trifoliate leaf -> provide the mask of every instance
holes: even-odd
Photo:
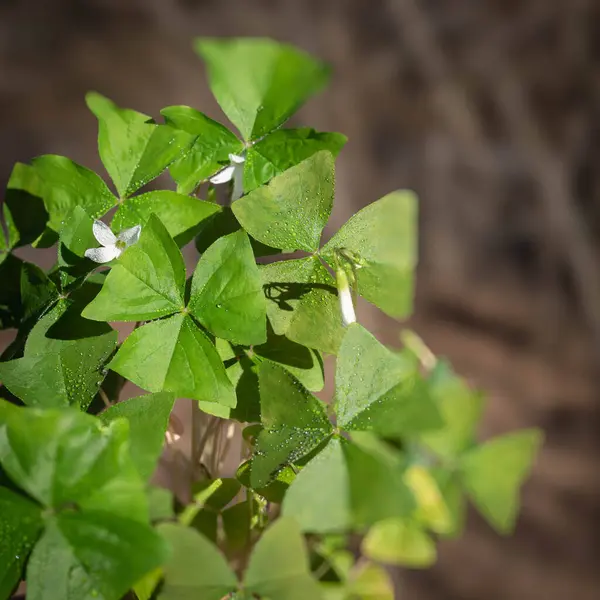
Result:
[[[13,482],[19,486],[45,507],[60,510],[74,506],[83,511],[101,510],[144,522],[147,518],[147,502],[142,483],[128,453],[128,427],[124,420],[115,421],[105,429],[95,417],[73,410],[21,408],[0,400],[0,463]]]
[[[260,267],[264,290],[267,301],[267,314],[271,325],[276,335],[282,335],[304,346],[332,354],[336,354],[344,333],[334,280],[316,257],[303,258],[273,263]]]
[[[177,184],[179,193],[187,194],[193,192],[200,183],[221,169],[224,164],[229,164],[229,154],[242,154],[244,147],[243,143],[232,133],[222,125],[196,110],[186,106],[171,106],[160,111],[168,125],[194,135],[196,139],[192,147],[169,167],[169,172]]]
[[[321,89],[328,80],[328,68],[308,55],[291,46],[278,43],[272,40],[255,38],[221,39],[196,39],[195,50],[207,63],[210,87],[222,110],[236,126],[246,140],[255,140],[275,129],[285,121],[312,95]]]
[[[442,458],[453,459],[472,446],[475,440],[476,428],[483,410],[483,395],[479,392],[470,388],[466,382],[454,373],[449,365],[443,361],[438,361],[428,380],[430,394],[439,409],[444,423],[441,428],[420,434],[419,438],[429,449]]]
[[[136,111],[117,107],[113,102],[97,93],[91,92],[86,95],[87,105],[98,119],[99,123],[98,148],[101,159],[121,198],[127,197],[162,173],[172,162],[186,152],[194,142],[196,137],[185,132],[168,126],[155,124],[150,117]]]
[[[339,426],[350,431],[372,431],[387,437],[410,435],[420,431],[438,427],[442,424],[438,411],[427,394],[427,387],[420,376],[414,362],[389,350],[359,324],[352,324],[348,328],[339,350],[336,373],[336,404],[337,422]]]
[[[347,140],[346,136],[338,133],[318,132],[310,128],[300,128],[298,129],[281,129],[274,132],[249,148],[246,154],[246,159],[244,167],[244,192],[248,193],[266,183],[273,178],[318,152],[322,150],[328,150],[335,159]]]
[[[125,250],[107,277],[100,293],[83,311],[83,316],[88,319],[104,321],[137,321],[155,319],[184,309],[185,265],[181,252],[156,215],[151,215],[147,222],[143,227],[139,241]]]
[[[23,496],[4,487],[0,487],[0,598],[10,598],[13,590],[21,579],[24,565],[43,527],[40,507]]]
[[[259,597],[286,600],[320,599],[321,595],[317,582],[311,577],[307,552],[302,534],[296,522],[292,519],[280,518],[268,528],[256,545],[250,558],[249,564],[244,576],[244,590]]]
[[[392,193],[369,205],[354,215],[322,249],[320,253],[331,266],[335,268],[335,250],[345,250],[357,254],[361,260],[361,268],[356,270],[356,275],[359,294],[392,317],[401,318],[408,316],[412,310],[413,290],[413,272],[416,265],[417,200],[413,193],[408,191],[399,191]]]
[[[7,248],[13,248],[33,243],[44,231],[49,217],[43,202],[43,187],[37,172],[33,167],[20,163],[16,163],[11,173],[5,194],[3,209],[8,232]]]
[[[162,392],[133,398],[113,405],[99,415],[100,420],[107,424],[116,419],[125,418],[129,421],[129,446],[132,459],[140,474],[144,480],[148,480],[153,474],[164,445],[164,438],[169,422],[169,418],[174,402],[174,396],[167,392]]]
[[[158,216],[170,235],[174,238],[179,246],[183,246],[193,239],[197,232],[200,222],[221,209],[218,205],[168,190],[160,190],[138,195],[128,199],[119,205],[112,222],[112,227],[116,232],[139,224],[144,226],[152,213]]]
[[[283,501],[283,514],[297,520],[303,531],[315,533],[329,533],[364,527],[386,518],[406,516],[414,507],[412,495],[402,479],[402,466],[399,462],[387,459],[381,453],[369,451],[343,439],[334,437],[302,470],[291,485]]]
[[[159,532],[172,548],[172,553],[164,568],[164,583],[158,596],[158,600],[219,600],[231,593],[237,588],[237,579],[224,558],[217,548],[203,536],[192,529],[187,528],[180,525],[165,523],[158,527]]]
[[[541,431],[534,429],[517,432],[493,439],[469,451],[462,457],[460,465],[461,479],[473,503],[492,526],[502,533],[510,533],[514,528],[518,507],[520,487],[530,471],[536,454],[542,440]]]
[[[160,536],[147,525],[103,511],[63,512],[47,519],[45,532],[33,551],[27,569],[27,598],[34,600],[79,600],[85,598],[96,598],[100,600],[119,600],[143,576],[161,565],[168,558],[168,547]]]
[[[236,217],[245,230],[257,240],[272,247],[307,251],[312,253],[318,250],[322,232],[330,216],[334,194],[334,158],[328,151],[320,151],[271,180],[269,184],[255,190],[232,204],[232,209]]]
[[[215,403],[228,407],[234,407],[236,402],[233,387],[228,378],[222,361],[217,352],[215,347],[189,316],[178,314],[166,319],[155,321],[136,329],[125,341],[109,365],[110,368],[142,388],[152,392],[167,391],[174,393],[178,397],[190,398],[201,401]]]
[[[307,391],[297,379],[281,367],[266,361],[261,364],[259,372],[259,380],[261,403],[261,415],[263,430],[258,436],[252,465],[251,484],[254,489],[265,486],[274,472],[286,464],[292,463],[306,455],[326,440],[333,433],[333,428],[326,414],[322,402]]]
[[[80,306],[75,300],[69,299],[60,300],[33,328],[27,340],[23,357],[0,363],[0,379],[11,392],[29,406],[50,407],[66,407],[71,405],[85,410],[94,398],[104,378],[103,370],[117,343],[117,332],[104,323],[99,329],[94,323],[90,329],[79,315]],[[67,332],[75,339],[64,339],[58,326],[64,318],[72,325]],[[74,321],[70,317],[73,306],[77,309]]]
[[[266,342],[266,302],[263,293],[260,274],[247,236],[242,230],[220,238],[206,250],[197,265],[192,281],[189,311],[215,336],[240,344],[260,344]]]
[[[100,177],[88,169],[64,157],[55,155],[44,155],[33,160],[32,164],[41,181],[44,203],[49,216],[48,226],[58,233],[67,222],[76,206],[81,206],[91,218],[100,218],[116,203],[116,199]]]
[[[379,522],[372,526],[363,541],[361,549],[365,556],[374,560],[390,564],[423,568],[428,567],[435,563],[437,555],[435,543],[418,522],[404,519],[391,518]]]

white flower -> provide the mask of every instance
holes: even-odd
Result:
[[[125,249],[138,241],[141,231],[141,225],[137,225],[131,228],[123,230],[116,237],[106,224],[99,220],[95,220],[93,226],[93,235],[103,247],[89,249],[85,251],[85,256],[95,262],[100,263],[105,263],[119,257]]]
[[[231,200],[233,201],[239,199],[243,194],[243,177],[245,157],[229,153],[230,165],[223,169],[209,180],[211,183],[216,185],[229,182],[233,180],[233,188]]]
[[[342,322],[345,327],[352,323],[356,322],[356,317],[353,302],[352,294],[349,285],[347,275],[343,267],[337,269],[336,276],[338,291],[338,295],[342,317]]]

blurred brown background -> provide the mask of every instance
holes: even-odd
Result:
[[[414,326],[436,352],[449,356],[459,372],[490,392],[483,437],[531,424],[545,428],[545,449],[524,492],[523,510],[515,536],[502,540],[474,515],[462,540],[442,544],[439,564],[429,572],[399,572],[400,597],[412,600],[588,600],[600,598],[600,399],[596,390],[600,376],[600,171],[595,167],[600,158],[600,3],[588,0],[126,0],[0,0],[0,183],[6,183],[13,162],[49,152],[65,155],[91,168],[101,169],[96,152],[96,122],[84,106],[83,93],[93,88],[119,103],[156,116],[162,106],[187,103],[223,121],[208,90],[201,64],[190,49],[193,35],[263,35],[294,43],[334,65],[333,85],[303,109],[294,122],[348,134],[350,141],[338,160],[337,204],[331,226],[338,227],[351,213],[395,188],[413,187],[421,197],[421,256]],[[386,342],[396,343],[398,327],[363,305],[358,316]]]

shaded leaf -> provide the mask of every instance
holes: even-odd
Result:
[[[43,522],[41,516],[41,508],[24,497],[4,487],[0,487],[0,598],[9,598],[13,590],[21,579],[24,565],[43,527]]]
[[[43,201],[43,187],[35,168],[21,163],[16,163],[11,173],[5,194],[3,210],[8,232],[7,247],[13,248],[30,244],[36,240],[44,232],[49,216]]]
[[[332,354],[336,354],[344,333],[334,280],[315,256],[302,259],[298,259],[276,262],[260,267],[264,291],[267,301],[267,316],[276,335],[284,335],[291,340],[304,346]]]
[[[85,411],[96,394],[105,376],[104,367],[117,344],[117,333],[106,324],[101,327],[86,331],[85,319],[76,314],[76,321],[70,321],[73,326],[69,332],[82,337],[74,339],[57,339],[50,336],[53,328],[64,318],[69,316],[69,309],[77,305],[73,300],[67,299],[58,302],[51,311],[42,317],[33,328],[26,342],[24,356],[10,361],[0,363],[0,378],[10,391],[28,405],[44,407],[66,407],[72,405]]]

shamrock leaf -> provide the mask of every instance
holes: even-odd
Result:
[[[119,108],[113,102],[97,93],[87,93],[86,101],[89,108],[99,120],[98,148],[101,159],[121,198],[127,197],[159,175],[175,160],[191,147],[197,137],[165,125],[156,125],[149,116],[132,110]]]
[[[227,376],[223,363],[213,344],[199,328],[195,325],[190,317],[183,314],[177,314],[168,318],[152,322],[134,331],[125,341],[116,355],[110,363],[108,367],[141,387],[152,392],[169,391],[180,397],[191,398],[201,401],[221,404],[226,407],[234,407],[236,402],[233,387]]]
[[[238,597],[237,592],[249,597],[275,598],[282,600],[320,599],[321,595],[317,584],[310,574],[307,552],[298,525],[289,519],[281,518],[268,528],[256,545],[251,555],[242,583],[238,583],[236,577],[217,548],[197,532],[179,525],[165,524],[159,526],[159,531],[170,543],[173,549],[172,557],[164,567],[165,580],[158,596],[158,600],[190,600],[194,599],[217,600],[227,596]]]
[[[402,477],[402,466],[398,459],[383,454],[370,448],[364,448],[335,435],[322,450],[303,468],[289,488],[282,505],[283,515],[293,517],[300,525],[303,531],[315,533],[329,533],[364,527],[387,518],[406,516],[414,506],[412,496]]]
[[[11,173],[4,198],[3,211],[5,222],[7,227],[8,239],[4,241],[5,249],[14,248],[33,243],[41,236],[45,229],[48,216],[43,200],[43,187],[37,172],[33,167],[20,163],[16,163]]]
[[[443,423],[436,407],[429,397],[426,384],[421,378],[414,362],[385,348],[368,331],[358,324],[349,325],[339,350],[336,374],[336,409],[338,425],[346,430],[371,431],[385,437],[413,435],[417,432],[440,427]]]
[[[203,38],[196,40],[195,49],[207,64],[210,87],[223,111],[239,130],[245,140],[255,140],[275,129],[285,121],[312,95],[321,89],[328,79],[328,69],[321,63],[295,48],[266,39],[241,38],[228,40]],[[244,89],[244,95],[239,94],[240,89]]]
[[[62,299],[33,327],[25,345],[24,357],[0,363],[0,378],[10,391],[28,405],[47,407],[64,407],[73,405],[85,410],[96,394],[104,377],[103,369],[109,357],[116,347],[117,333],[106,324],[92,324],[89,329],[84,319],[78,316],[79,305],[76,294],[74,298]],[[73,339],[61,339],[61,332],[54,333],[64,318],[69,319],[74,310],[76,314],[75,321],[70,320],[71,327],[67,327],[70,336],[80,336]]]
[[[126,321],[139,321],[157,318],[177,312],[184,308],[185,265],[179,249],[157,216],[151,215],[143,229],[139,241],[120,256],[119,261],[111,270],[98,296],[83,310],[83,316],[88,319],[107,321],[115,320]]]
[[[152,475],[163,448],[165,433],[167,429],[170,415],[174,402],[174,397],[171,393],[162,392],[130,399],[113,405],[99,415],[102,422],[108,424],[117,419],[126,418],[129,423],[129,443],[132,460],[143,479],[148,480]]]
[[[112,220],[112,227],[117,231],[132,227],[139,224],[144,226],[153,212],[164,225],[169,234],[173,237],[178,245],[182,246],[189,242],[196,234],[202,221],[221,210],[219,205],[167,190],[159,190],[137,195],[120,204]]]
[[[258,437],[252,464],[251,481],[252,488],[258,488],[267,484],[274,471],[286,464],[293,463],[305,456],[322,443],[333,433],[333,428],[320,401],[309,393],[289,372],[274,364],[266,361],[261,364],[259,372],[259,380],[261,404],[261,416],[263,428]]]
[[[330,152],[335,159],[347,140],[346,136],[338,133],[318,132],[311,128],[300,128],[298,129],[282,129],[275,131],[248,148],[246,155],[244,174],[244,192],[248,193],[266,183],[274,177],[295,166],[320,151],[326,150]]]
[[[164,542],[154,530],[146,525],[102,510],[80,512],[62,512],[47,519],[45,532],[31,554],[27,569],[27,600],[73,600],[85,598],[96,598],[100,600],[119,600],[143,576],[163,563],[169,554]]]
[[[332,155],[326,151],[320,151],[288,170],[272,179],[268,185],[261,187],[233,203],[232,209],[237,219],[247,232],[259,241],[272,247],[303,250],[313,253],[318,250],[321,234],[328,220],[332,208],[334,192],[334,163]]]
[[[164,568],[164,583],[158,596],[158,600],[193,600],[197,599],[208,600],[220,600],[235,590],[237,586],[237,578],[228,565],[225,559],[215,546],[195,530],[175,524],[165,523],[158,526],[158,531],[169,543],[172,548],[172,554]]]
[[[307,598],[318,600],[321,596],[318,585],[310,574],[309,563],[305,544],[298,525],[293,519],[280,518],[268,528],[256,545],[250,557],[247,570],[244,575],[243,587],[249,594],[265,598],[278,598],[282,600],[301,600]]]
[[[261,267],[264,291],[267,301],[267,313],[270,324],[277,335],[283,335],[299,344],[335,355],[344,334],[334,280],[316,256],[273,263]]]
[[[0,598],[11,598],[11,593],[21,579],[23,567],[43,527],[41,508],[23,496],[4,487],[0,487]]]
[[[541,443],[541,432],[533,429],[521,431],[496,438],[470,450],[462,456],[459,467],[462,482],[475,505],[492,526],[502,533],[508,533],[513,530],[518,509],[518,493],[521,485],[530,472],[535,455]]]
[[[192,280],[189,310],[210,332],[217,336],[239,344],[260,344],[266,341],[266,303],[262,289],[260,276],[248,237],[242,230],[222,237],[209,247],[198,263]]]
[[[169,169],[171,175],[177,184],[179,193],[186,194],[193,192],[200,183],[221,169],[223,163],[228,162],[230,154],[239,154],[243,151],[244,145],[235,135],[222,125],[214,121],[198,111],[186,106],[171,106],[160,111],[168,125],[197,136],[191,149],[174,162]]]
[[[354,253],[360,257],[361,266],[355,271],[359,294],[392,317],[399,318],[407,316],[412,308],[413,282],[413,273],[416,263],[416,198],[411,191],[399,191],[390,194],[366,207],[354,215],[332,238],[319,252],[332,267],[336,267],[335,252],[339,250]]]
[[[98,420],[81,412],[73,410],[19,408],[0,400],[0,463],[12,481],[18,485],[43,506],[59,510],[75,505],[82,510],[103,510],[142,522],[147,520],[147,504],[142,482],[127,452],[128,436],[127,423],[123,420],[112,422],[108,428],[102,428]]]
[[[41,181],[44,204],[49,215],[48,226],[58,233],[70,217],[71,213],[76,206],[81,206],[91,218],[100,218],[116,203],[116,199],[99,176],[82,166],[64,157],[53,155],[44,155],[33,160],[32,164]]]

